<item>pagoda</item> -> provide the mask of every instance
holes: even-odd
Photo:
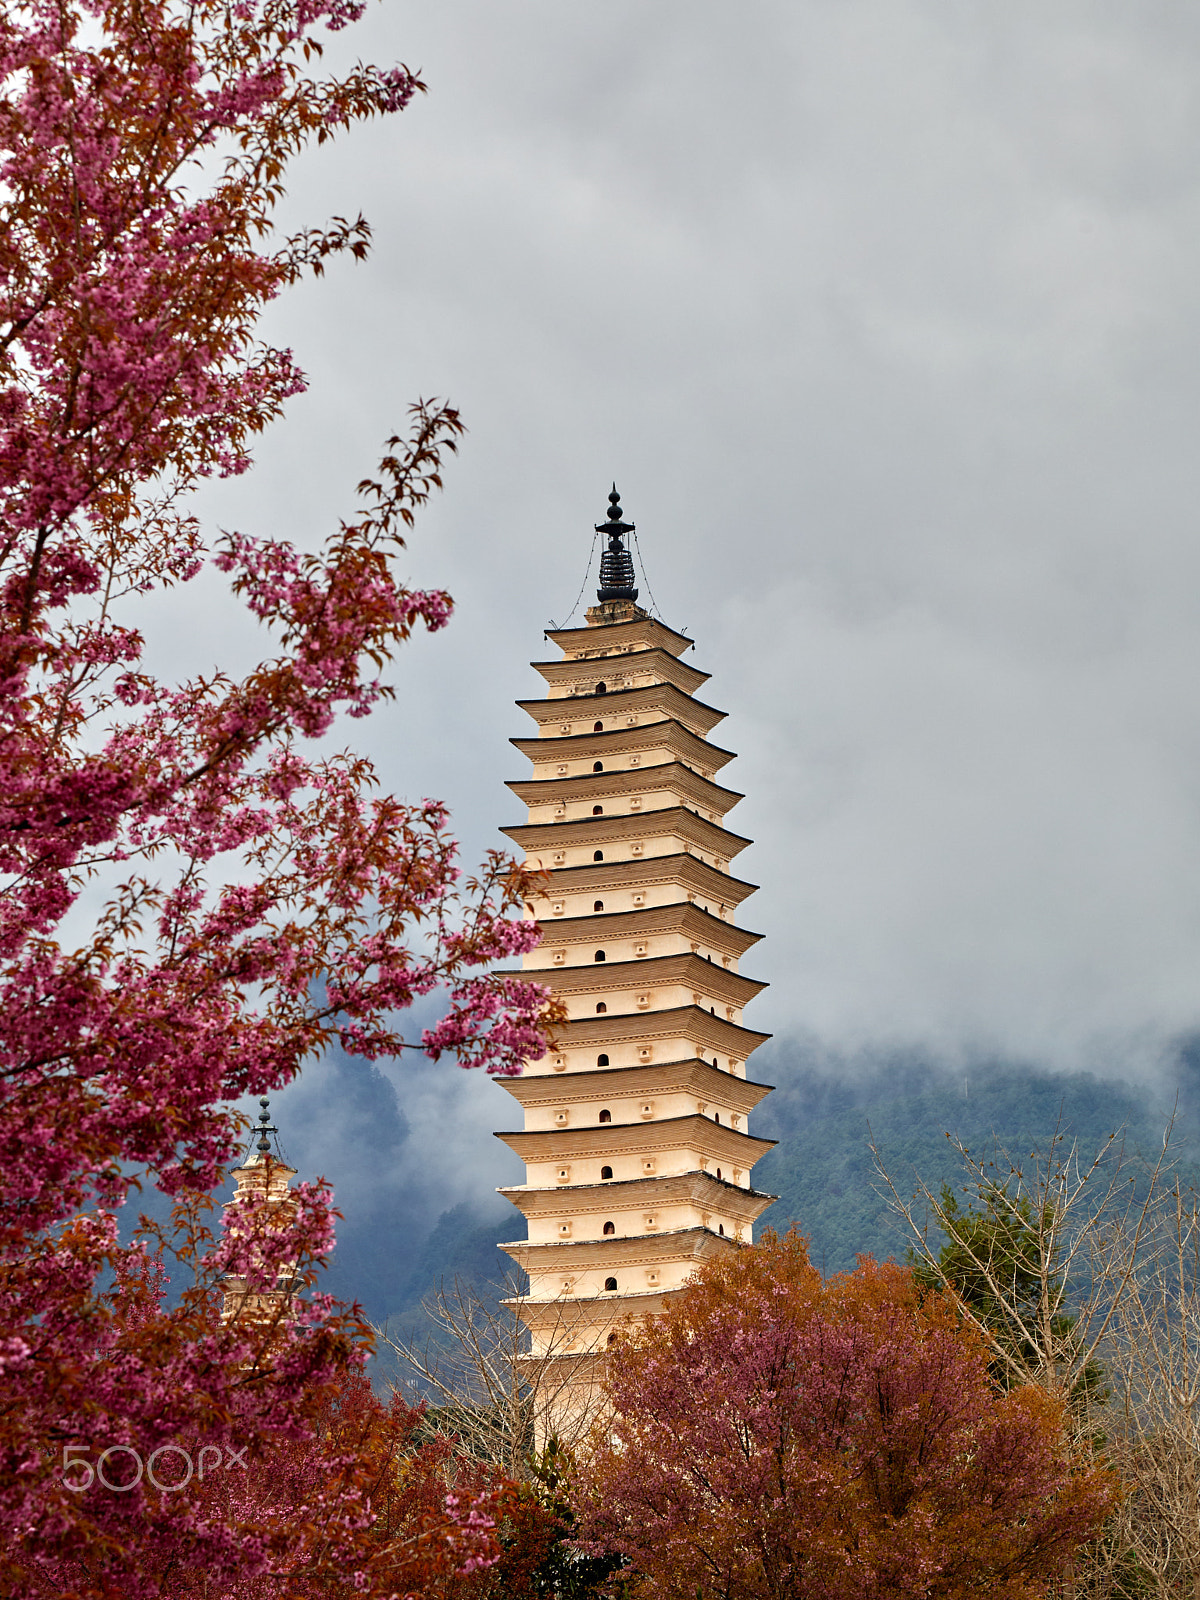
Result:
[[[741,972],[741,958],[761,936],[737,925],[737,909],[756,887],[732,875],[731,864],[750,842],[724,825],[741,796],[717,779],[733,756],[708,738],[724,714],[695,696],[710,676],[682,660],[692,641],[640,608],[626,521],[614,486],[605,523],[597,604],[586,611],[586,626],[548,631],[562,659],[532,664],[547,684],[543,697],[517,703],[536,725],[536,736],[511,741],[533,765],[531,777],[508,785],[529,810],[526,823],[503,830],[531,866],[549,873],[544,898],[533,907],[544,936],[523,964],[566,1007],[555,1050],[502,1083],[524,1111],[523,1130],[497,1134],[526,1164],[526,1182],[500,1191],[524,1214],[529,1238],[502,1246],[529,1275],[528,1293],[513,1303],[530,1330],[530,1357],[589,1367],[628,1321],[657,1313],[705,1258],[751,1240],[753,1222],[775,1198],[752,1187],[751,1168],[773,1143],[749,1132],[750,1114],[770,1089],[747,1076],[749,1054],[769,1036],[746,1027],[743,1010],[765,985]]]
[[[260,1098],[259,1126],[251,1130],[249,1150],[243,1163],[231,1171],[237,1187],[225,1209],[233,1208],[232,1231],[239,1229],[236,1208],[248,1202],[264,1204],[270,1212],[288,1216],[295,1208],[290,1182],[298,1173],[284,1158],[278,1135],[279,1130],[272,1122],[267,1098]],[[242,1277],[227,1274],[223,1282],[222,1321],[239,1320],[262,1323],[277,1321],[289,1313],[296,1285],[290,1270],[283,1270],[271,1289],[251,1291]]]

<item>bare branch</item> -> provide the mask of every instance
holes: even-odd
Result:
[[[902,1196],[872,1135],[870,1145],[877,1171],[912,1239],[918,1261],[931,1280],[958,1300],[965,1317],[979,1329],[1009,1383],[1034,1382],[1065,1396],[1076,1395],[1099,1359],[1111,1326],[1132,1286],[1146,1229],[1150,1227],[1175,1117],[1168,1123],[1157,1158],[1151,1166],[1127,1154],[1120,1134],[1113,1134],[1089,1160],[1081,1158],[1078,1143],[1067,1139],[1061,1113],[1045,1149],[1034,1148],[1023,1160],[997,1144],[990,1162],[979,1161],[957,1137],[946,1134],[963,1163],[968,1210],[963,1210],[948,1186],[936,1194],[919,1179],[912,1197]],[[952,1247],[954,1274],[943,1257],[947,1243]],[[964,1291],[964,1278],[970,1278],[973,1292]]]
[[[376,1338],[400,1357],[414,1384],[432,1402],[439,1427],[454,1434],[469,1454],[498,1465],[515,1481],[529,1479],[532,1457],[553,1438],[569,1451],[581,1444],[592,1428],[600,1393],[601,1363],[593,1356],[579,1356],[569,1349],[585,1320],[585,1310],[568,1299],[561,1300],[548,1334],[539,1321],[539,1354],[531,1353],[529,1333],[521,1314],[526,1301],[521,1285],[510,1275],[503,1298],[490,1302],[471,1283],[456,1277],[450,1287],[443,1283],[422,1302],[431,1324],[426,1333],[395,1339],[384,1328],[375,1328]]]

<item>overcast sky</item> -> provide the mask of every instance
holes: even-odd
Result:
[[[840,1050],[914,1042],[956,1058],[990,1051],[1065,1067],[1150,1068],[1169,1040],[1200,1023],[1200,269],[1200,12],[1172,1],[990,0],[591,0],[387,0],[337,48],[421,69],[431,91],[403,115],[351,133],[294,169],[288,226],[363,211],[375,227],[374,253],[279,302],[267,333],[294,348],[313,385],[262,447],[256,472],[209,495],[206,511],[225,524],[313,541],[330,525],[417,395],[450,396],[471,429],[441,497],[409,541],[412,580],[452,589],[458,620],[399,662],[397,703],[345,734],[370,750],[397,791],[446,798],[474,858],[522,811],[502,785],[525,766],[506,741],[533,728],[512,701],[536,692],[542,628],[571,610],[611,479],[618,481],[663,617],[695,638],[711,701],[731,713],[713,737],[741,754],[729,778],[747,797],[729,822],[757,842],[737,865],[760,889],[744,919],[768,936],[747,967],[773,983],[748,1020],[777,1034],[808,1033]],[[236,643],[216,582],[203,580],[160,614],[161,637],[205,667]]]

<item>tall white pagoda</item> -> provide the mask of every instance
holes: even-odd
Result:
[[[556,1050],[502,1083],[525,1113],[523,1130],[497,1134],[526,1164],[525,1183],[501,1191],[527,1218],[528,1239],[502,1246],[529,1275],[529,1293],[517,1305],[531,1332],[531,1354],[589,1367],[625,1321],[656,1313],[706,1257],[751,1239],[753,1222],[774,1199],[752,1187],[752,1167],[773,1143],[750,1134],[750,1113],[770,1089],[747,1076],[749,1054],[769,1036],[746,1027],[743,1010],[765,985],[740,972],[741,957],[761,936],[736,925],[736,912],[755,887],[733,875],[730,865],[750,841],[727,829],[724,818],[742,797],[716,780],[733,755],[708,739],[723,714],[695,696],[709,677],[681,659],[693,642],[640,609],[626,524],[614,485],[604,537],[597,605],[586,611],[587,626],[548,632],[563,658],[533,665],[547,683],[544,697],[517,703],[536,723],[536,736],[511,741],[533,763],[532,777],[508,785],[529,810],[527,823],[503,830],[532,865],[551,874],[544,899],[534,907],[544,938],[523,963],[567,1008]]]

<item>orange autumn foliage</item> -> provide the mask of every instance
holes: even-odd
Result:
[[[1032,1600],[1069,1571],[1077,1547],[1094,1534],[1116,1501],[1112,1475],[1071,1453],[1059,1401],[1034,1386],[999,1394],[988,1378],[986,1351],[946,1297],[921,1289],[908,1269],[863,1258],[856,1272],[821,1281],[800,1237],[767,1234],[761,1244],[708,1263],[659,1320],[625,1340],[612,1364],[610,1385],[616,1416],[578,1477],[579,1520],[587,1548],[621,1552],[632,1566],[634,1592],[648,1600],[693,1600],[698,1595],[734,1600],[960,1600],[985,1594],[992,1600]]]

